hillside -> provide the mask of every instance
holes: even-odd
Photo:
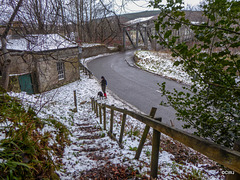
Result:
[[[107,130],[103,130],[103,125],[99,123],[99,120],[91,109],[90,98],[97,97],[97,93],[101,88],[98,82],[94,79],[90,79],[81,73],[81,80],[75,82],[47,92],[42,94],[28,95],[25,93],[9,93],[11,96],[19,98],[24,107],[32,107],[37,113],[37,117],[48,119],[55,119],[67,128],[71,134],[70,139],[70,144],[63,149],[58,146],[57,150],[61,153],[61,157],[57,157],[57,153],[52,154],[51,158],[61,163],[61,169],[55,171],[61,179],[88,179],[94,177],[98,179],[103,178],[113,179],[120,178],[124,179],[136,177],[144,179],[149,176],[150,167],[151,143],[152,132],[151,131],[148,139],[143,148],[139,161],[134,159],[135,153],[144,129],[144,124],[131,117],[127,117],[123,143],[124,148],[122,150],[116,142],[110,139],[107,135],[109,128],[109,111],[107,117]],[[166,136],[162,134],[161,141],[161,147],[159,159],[161,167],[159,170],[159,178],[164,179],[222,179],[221,171],[215,162],[188,148]],[[130,107],[123,103],[107,90],[108,98],[101,101],[107,104],[113,104],[117,107],[122,108],[126,108],[134,111],[134,107]],[[116,137],[119,138],[122,114],[115,113],[113,131],[116,132]],[[44,125],[44,130],[49,136],[56,137],[55,133],[60,132],[48,125]],[[73,90],[77,91],[78,112],[74,111],[75,108],[74,103]]]

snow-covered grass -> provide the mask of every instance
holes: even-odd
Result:
[[[138,60],[137,65],[146,70],[160,75],[171,79],[176,80],[179,82],[182,82],[186,84],[191,84],[191,77],[185,72],[184,71],[182,65],[176,66],[173,65],[175,60],[169,53],[165,52],[145,51],[137,51],[135,54]]]
[[[81,80],[69,84],[53,90],[40,94],[32,95],[28,95],[24,92],[20,93],[9,92],[10,96],[18,97],[26,108],[29,106],[33,107],[37,113],[38,117],[45,118],[51,117],[66,125],[72,134],[71,139],[71,145],[64,149],[64,155],[62,158],[63,168],[58,172],[61,179],[78,179],[82,172],[95,168],[100,168],[109,161],[113,164],[118,164],[137,169],[142,175],[147,174],[150,170],[150,165],[151,143],[149,139],[146,142],[139,160],[134,159],[136,149],[140,140],[145,125],[142,123],[130,117],[127,118],[123,143],[124,148],[122,150],[116,142],[110,139],[107,135],[109,127],[110,112],[107,113],[107,131],[101,130],[104,126],[98,122],[99,120],[91,109],[90,97],[97,97],[97,92],[100,91],[100,86],[98,81],[94,79],[90,79],[86,76],[81,74]],[[199,159],[204,159],[202,164],[198,163],[192,164],[188,162],[182,164],[175,162],[175,158],[174,155],[162,149],[159,157],[160,171],[159,178],[166,179],[183,179],[189,177],[194,177],[204,179],[221,179],[221,176],[216,174],[220,173],[216,170],[209,170],[204,168],[209,162],[213,163],[204,157],[199,157]],[[127,105],[108,91],[108,98],[103,100],[98,100],[99,102],[103,102],[110,105],[114,104],[116,107],[125,108],[130,110],[134,110],[134,108]],[[115,112],[114,124],[114,128],[113,132],[116,133],[116,137],[119,138],[121,123],[121,114]],[[162,134],[162,141],[175,145],[176,143],[166,136]],[[78,106],[77,112],[72,111],[75,109],[74,102],[74,90],[76,90]],[[98,148],[102,149],[99,151],[94,151],[94,154],[99,158],[91,158],[92,149],[93,150]],[[50,127],[46,126],[43,131],[51,131],[53,134],[55,130]],[[100,137],[93,140],[84,138],[82,137],[95,136]],[[89,132],[86,130],[92,128],[98,129],[98,131],[93,131]],[[196,154],[193,150],[187,149],[188,153]],[[103,160],[105,156],[108,160]]]

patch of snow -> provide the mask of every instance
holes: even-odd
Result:
[[[175,61],[172,56],[167,53],[161,53],[150,51],[137,51],[135,55],[137,56],[139,60],[137,63],[139,66],[146,70],[162,76],[170,78],[186,84],[192,84],[191,77],[184,71],[182,66],[181,65],[177,66],[174,66],[174,61]]]

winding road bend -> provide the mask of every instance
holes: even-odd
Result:
[[[143,112],[149,114],[152,107],[156,107],[158,109],[155,117],[162,117],[162,121],[170,126],[173,122],[175,128],[182,129],[182,123],[176,120],[175,111],[172,107],[164,107],[159,105],[162,100],[164,100],[159,91],[158,83],[166,82],[166,88],[171,90],[174,89],[181,90],[183,85],[176,82],[142,70],[138,68],[132,66],[127,63],[125,59],[131,60],[133,56],[134,51],[126,51],[128,52],[119,53],[111,55],[98,58],[91,61],[87,63],[89,69],[99,81],[101,76],[105,76],[108,83],[107,87],[113,92],[120,98],[133,105]]]

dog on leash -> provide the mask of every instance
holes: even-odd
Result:
[[[97,96],[99,99],[103,99],[103,94],[100,90],[97,95]]]

